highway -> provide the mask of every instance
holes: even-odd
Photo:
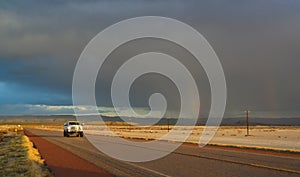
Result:
[[[198,146],[188,145],[181,145],[177,150],[166,156],[160,159],[148,162],[136,163],[132,163],[116,160],[106,155],[95,148],[86,138],[74,137],[63,137],[62,132],[36,129],[27,129],[36,135],[41,137],[69,151],[117,176],[181,176],[226,177],[264,177],[268,176],[277,177],[292,177],[296,176],[300,177],[300,155],[283,155],[276,153],[262,153],[258,151],[242,150],[235,150],[223,148],[199,148]],[[114,141],[108,141],[102,143],[114,143]],[[112,145],[119,146],[119,144],[110,144]],[[114,139],[114,137],[109,137],[109,139]]]

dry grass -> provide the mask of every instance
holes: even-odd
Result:
[[[37,150],[33,146],[33,145],[26,136],[22,135],[11,135],[8,130],[4,137],[2,135],[3,140],[0,144],[0,176],[7,177],[13,176],[36,177],[43,177],[52,176],[52,175],[45,166],[43,161],[40,156]]]

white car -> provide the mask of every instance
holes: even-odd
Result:
[[[64,137],[69,137],[71,135],[76,135],[77,137],[81,136],[79,137],[83,137],[83,128],[82,124],[79,123],[81,122],[75,121],[67,121],[64,125],[64,131],[63,133]]]

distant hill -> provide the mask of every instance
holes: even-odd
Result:
[[[53,115],[49,116],[0,116],[0,124],[12,124],[16,123],[31,124],[29,123],[44,124],[50,123],[61,124],[68,120],[75,120],[77,117],[70,115]],[[177,119],[173,118],[168,119],[164,118],[160,119],[154,118],[144,118],[124,117],[124,121],[119,117],[114,117],[102,116],[102,119],[106,122],[130,122],[135,123],[141,125],[157,124],[158,125],[167,125],[168,123],[172,125],[176,124]],[[252,126],[260,125],[271,126],[300,126],[300,118],[249,118],[249,124]],[[241,117],[242,118],[223,118],[221,124],[221,125],[226,126],[241,126],[246,125],[245,118]],[[80,118],[84,123],[99,121],[98,116],[84,116]],[[197,120],[197,125],[205,125],[207,118],[201,118]],[[184,119],[184,125],[193,125],[193,121],[190,119]]]
[[[258,125],[275,126],[300,126],[300,118],[249,118],[249,125],[254,126]],[[221,125],[226,126],[241,126],[246,125],[246,121],[245,118],[223,118],[222,121]],[[198,121],[198,125],[204,125],[207,120],[208,119],[199,119]]]

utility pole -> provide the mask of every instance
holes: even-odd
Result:
[[[245,110],[246,116],[246,124],[247,132],[246,136],[249,136],[249,114],[250,110]]]
[[[167,128],[169,133],[169,117],[167,117],[167,121],[168,127]]]

